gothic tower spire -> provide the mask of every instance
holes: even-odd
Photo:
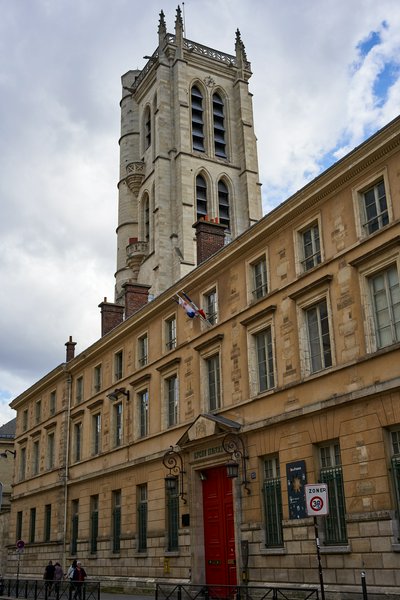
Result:
[[[163,10],[160,14],[158,30],[158,46],[141,71],[129,71],[122,78],[119,202],[117,235],[118,241],[115,301],[124,303],[124,283],[151,286],[151,295],[157,295],[197,266],[195,223],[201,219],[219,222],[225,229],[225,244],[239,235],[261,217],[261,203],[256,142],[253,124],[252,98],[247,87],[252,72],[239,31],[236,32],[235,55],[230,55],[184,39],[182,11],[178,5],[175,18],[175,35],[168,34]]]

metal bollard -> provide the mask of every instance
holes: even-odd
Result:
[[[362,571],[361,574],[361,581],[363,597],[363,600],[368,600],[367,588],[366,581],[366,575],[364,571]]]

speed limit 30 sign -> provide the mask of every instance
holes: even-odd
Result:
[[[327,484],[306,484],[305,487],[305,493],[307,516],[325,516],[329,514],[328,503],[328,488]]]

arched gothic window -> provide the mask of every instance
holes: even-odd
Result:
[[[198,175],[196,179],[196,216],[197,220],[204,217],[208,214],[207,207],[207,185],[205,180],[202,175]]]
[[[150,147],[151,143],[151,115],[150,108],[146,106],[144,117],[144,132],[145,150]]]
[[[203,106],[203,95],[197,86],[193,86],[191,92],[191,108],[192,130],[192,144],[193,150],[204,152],[205,148],[204,143],[204,124],[203,115],[204,111]]]
[[[224,105],[223,101],[221,97],[218,93],[213,93],[213,118],[214,140],[214,147],[215,155],[221,157],[226,158],[225,124],[224,123],[225,119],[224,114]]]
[[[227,186],[222,179],[218,183],[218,208],[219,222],[226,227],[226,232],[230,232],[231,229],[230,224],[230,211],[229,192]]]
[[[146,192],[142,200],[142,227],[143,241],[149,242],[150,238],[150,208],[149,197]]]

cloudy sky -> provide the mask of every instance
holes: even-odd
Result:
[[[13,398],[65,359],[65,343],[72,334],[79,353],[100,336],[99,304],[105,296],[113,301],[116,241],[120,76],[130,69],[142,68],[146,61],[142,58],[156,50],[159,11],[165,11],[168,32],[172,32],[178,0],[0,0],[0,406],[0,426],[15,415],[7,405]],[[254,96],[255,128],[258,139],[260,175],[265,213],[400,113],[400,4],[399,0],[185,0],[184,11],[187,38],[234,55],[235,30],[239,27],[253,71],[250,88]]]

